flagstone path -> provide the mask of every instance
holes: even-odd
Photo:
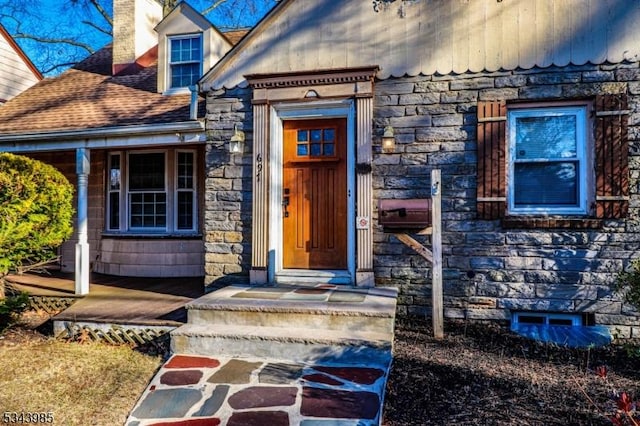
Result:
[[[357,426],[378,425],[380,421],[385,385],[388,374],[389,363],[372,366],[357,366],[352,363],[295,363],[278,360],[203,357],[188,355],[174,355],[165,363],[149,385],[133,410],[126,426],[167,426],[171,425],[194,426],[249,426],[253,425],[286,426],[292,425],[309,426]]]

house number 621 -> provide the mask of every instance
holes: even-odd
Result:
[[[257,154],[256,161],[256,180],[259,182],[261,178],[262,170],[262,158],[261,154]]]

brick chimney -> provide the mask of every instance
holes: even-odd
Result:
[[[141,66],[145,66],[143,55],[148,56],[158,43],[158,36],[154,29],[157,24],[161,21],[163,16],[162,5],[155,0],[113,0],[113,58],[112,69],[113,75],[124,74],[135,71]],[[157,57],[157,48],[155,53]]]

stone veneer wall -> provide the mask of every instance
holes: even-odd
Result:
[[[640,336],[639,314],[612,293],[609,286],[618,272],[640,253],[640,199],[638,191],[640,172],[640,70],[638,62],[616,65],[554,67],[534,70],[390,79],[376,82],[374,117],[375,152],[373,168],[375,204],[379,198],[420,198],[429,196],[430,172],[436,167],[443,171],[443,259],[445,310],[446,317],[497,320],[509,319],[511,310],[531,310],[593,313],[597,323],[610,325],[622,337]],[[629,131],[631,190],[630,213],[626,220],[608,220],[602,229],[502,229],[499,221],[476,220],[476,108],[478,100],[539,101],[585,99],[601,93],[627,93],[629,97]],[[250,263],[251,237],[251,89],[210,92],[207,98],[207,152],[205,226],[205,271],[207,285],[247,280]],[[428,263],[389,234],[382,233],[374,217],[374,262],[377,285],[399,287],[398,314],[429,315],[431,302],[430,268]],[[229,156],[225,144],[232,136],[234,123],[242,124],[248,138],[244,156]],[[395,154],[380,154],[379,139],[386,124],[394,126],[398,146]]]
[[[251,230],[252,142],[252,109],[250,88],[210,92],[207,95],[206,132],[208,141],[205,155],[205,208],[204,214],[205,252],[205,285],[215,286],[236,282],[248,283],[251,262]],[[234,125],[243,130],[246,136],[245,151],[242,155],[229,155],[227,144],[234,132]]]
[[[477,319],[510,319],[510,310],[532,310],[594,313],[596,323],[608,325],[622,337],[640,337],[639,315],[610,291],[610,286],[618,272],[640,253],[638,178],[640,174],[640,71],[638,62],[618,65],[578,66],[502,72],[392,79],[377,82],[374,115],[377,135],[386,124],[394,126],[398,147],[395,154],[376,156],[374,160],[374,197],[379,198],[415,198],[427,196],[431,169],[441,168],[443,183],[443,264],[445,315],[449,317]],[[476,220],[476,109],[478,100],[537,101],[587,99],[602,93],[627,93],[629,98],[630,193],[631,197],[629,215],[626,220],[607,220],[602,229],[502,229],[500,221]],[[377,284],[400,287],[399,314],[429,314],[431,301],[429,264],[391,236],[383,234],[378,227],[375,233],[375,271]]]

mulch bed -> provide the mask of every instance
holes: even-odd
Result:
[[[636,402],[640,396],[640,347],[637,342],[590,349],[571,349],[525,339],[510,332],[507,327],[496,323],[480,323],[446,322],[445,327],[445,338],[441,341],[434,339],[431,327],[426,320],[399,318],[396,323],[395,356],[387,388],[383,425],[607,425],[616,424],[612,417],[619,415],[619,424],[632,424],[627,414],[618,408],[621,392],[625,392]],[[636,420],[640,425],[640,413]]]

